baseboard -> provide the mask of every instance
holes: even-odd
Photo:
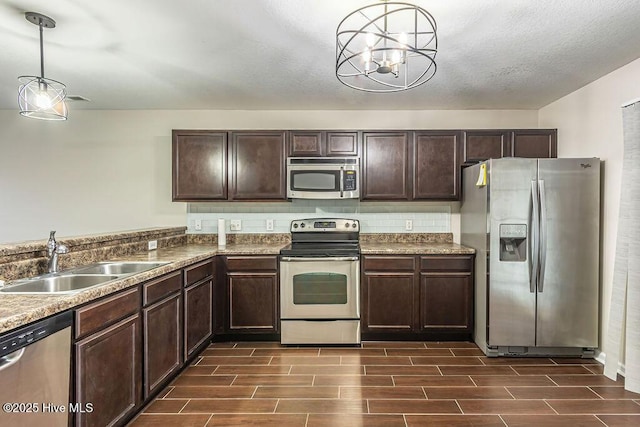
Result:
[[[604,365],[605,363],[606,355],[603,351],[596,350],[596,355],[595,359],[599,362]],[[622,376],[624,377],[625,375],[625,365],[619,362],[618,364],[617,373]]]

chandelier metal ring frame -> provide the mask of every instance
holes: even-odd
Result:
[[[407,90],[424,84],[435,75],[437,68],[435,58],[437,51],[437,28],[435,20],[429,12],[419,6],[402,2],[384,2],[363,7],[347,15],[338,25],[336,33],[336,76],[345,85],[358,90],[381,93]]]

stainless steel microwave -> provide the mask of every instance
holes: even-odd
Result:
[[[359,185],[359,159],[354,157],[316,158],[287,158],[287,197],[301,199],[348,199],[359,198],[360,194]]]

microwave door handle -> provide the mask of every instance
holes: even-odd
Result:
[[[340,198],[343,198],[344,196],[344,168],[342,165],[340,168]]]

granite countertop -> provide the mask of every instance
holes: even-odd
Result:
[[[282,247],[288,243],[276,243],[262,242],[260,243],[231,243],[223,250],[218,250],[217,246],[209,244],[189,244],[184,246],[172,247],[109,259],[108,261],[165,261],[169,264],[115,281],[71,295],[34,295],[0,294],[0,333],[5,332],[78,306],[118,291],[135,285],[217,255],[277,255]],[[421,243],[411,242],[400,243],[394,242],[361,242],[362,254],[474,254],[474,249],[452,243],[425,242]]]
[[[64,311],[107,295],[176,270],[219,254],[238,255],[277,255],[284,243],[260,243],[258,244],[228,244],[226,249],[219,251],[215,245],[196,245],[192,244],[184,246],[163,248],[157,250],[119,257],[106,261],[158,261],[169,262],[169,264],[144,272],[137,274],[71,295],[54,295],[48,294],[38,295],[0,294],[0,334],[7,331]]]
[[[446,255],[454,255],[475,254],[475,249],[454,243],[426,242],[397,243],[395,242],[361,242],[361,252],[363,255],[372,254],[391,254]]]

